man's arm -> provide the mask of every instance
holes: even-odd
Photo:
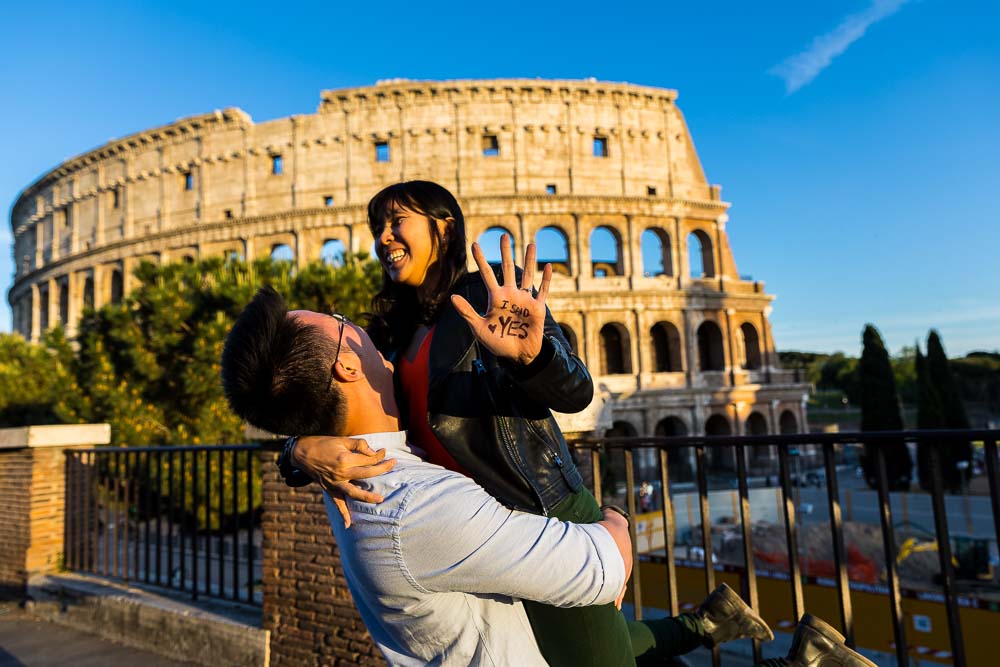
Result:
[[[511,510],[502,505],[472,481],[460,475],[449,475],[427,484],[415,485],[399,518],[397,545],[400,561],[413,585],[424,591],[499,594],[565,607],[610,603],[619,600],[631,568],[631,548],[626,520],[612,512],[607,512],[603,521],[593,524],[576,524]]]

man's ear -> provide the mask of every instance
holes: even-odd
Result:
[[[354,382],[364,379],[365,375],[359,363],[349,357],[346,361],[342,358],[336,364],[333,369],[334,375],[339,382],[347,383]]]

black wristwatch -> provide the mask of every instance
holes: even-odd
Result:
[[[628,511],[619,506],[612,504],[605,504],[600,507],[601,511],[610,510],[620,515],[628,522],[630,522],[630,515]]]
[[[298,439],[298,436],[293,436],[287,439],[281,453],[278,458],[276,463],[280,473],[286,485],[290,487],[299,487],[306,486],[314,481],[301,470],[292,465],[291,458],[292,451]]]

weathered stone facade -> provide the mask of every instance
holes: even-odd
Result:
[[[70,330],[85,304],[101,305],[128,292],[132,268],[142,259],[166,261],[233,253],[248,259],[280,249],[302,263],[318,259],[327,243],[337,242],[349,251],[367,251],[372,241],[365,222],[365,203],[379,188],[394,181],[421,178],[437,181],[460,196],[472,240],[493,227],[512,232],[516,253],[540,233],[566,250],[561,256],[540,257],[557,265],[549,305],[598,381],[619,397],[615,417],[623,430],[641,433],[768,432],[802,429],[807,388],[778,366],[768,319],[771,298],[760,283],[739,277],[726,232],[728,206],[706,179],[673,90],[592,81],[478,80],[439,82],[392,81],[365,88],[323,91],[318,112],[256,124],[239,108],[197,116],[117,140],[59,165],[24,190],[12,209],[16,279],[9,293],[15,330],[34,340],[50,323],[65,322]],[[594,233],[613,238],[614,256],[591,257]],[[654,266],[643,266],[643,246],[659,257]],[[698,268],[692,276],[689,243]]]

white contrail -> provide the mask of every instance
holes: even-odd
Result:
[[[849,46],[862,37],[871,25],[893,14],[911,0],[873,0],[871,6],[860,12],[846,16],[838,26],[828,33],[815,37],[808,49],[790,57],[772,68],[767,72],[784,79],[786,87],[786,94],[791,94],[808,84],[819,75],[822,70],[829,66],[833,59],[844,52]]]

